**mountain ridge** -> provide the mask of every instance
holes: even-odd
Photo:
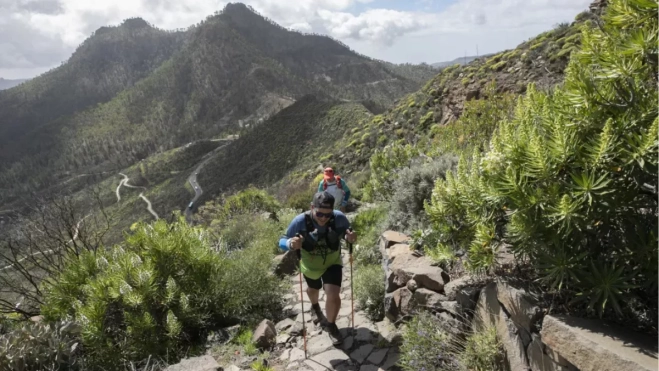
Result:
[[[464,65],[469,63],[479,58],[486,58],[494,55],[498,53],[489,53],[487,54],[472,56],[459,57],[449,61],[438,62],[430,64],[433,67],[439,69],[451,66],[456,64],[460,65]]]
[[[376,113],[403,94],[414,90],[435,73],[429,66],[393,66],[361,56],[330,37],[304,34],[286,29],[259,15],[243,4],[229,4],[224,9],[185,31],[164,31],[153,27],[141,18],[128,19],[118,26],[101,27],[80,45],[65,64],[14,89],[0,94],[0,187],[10,191],[0,198],[0,203],[19,198],[21,193],[38,190],[71,172],[98,172],[122,168],[153,154],[180,146],[199,137],[209,138],[240,131],[258,124],[301,97],[312,94],[365,103]],[[141,53],[133,53],[130,45]]]
[[[0,78],[0,90],[4,90],[12,88],[24,82],[30,80],[28,79],[5,79],[1,77]]]

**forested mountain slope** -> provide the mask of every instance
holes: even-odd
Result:
[[[381,110],[400,96],[418,88],[434,71],[428,66],[395,66],[359,55],[342,44],[326,36],[306,35],[282,28],[242,4],[229,4],[225,9],[184,32],[168,32],[155,29],[139,18],[128,20],[118,27],[100,29],[81,46],[66,64],[25,84],[0,94],[0,188],[9,190],[0,197],[0,204],[15,200],[27,191],[37,190],[81,172],[99,172],[124,168],[152,154],[179,146],[196,139],[222,135],[258,123],[307,94],[322,93],[336,99],[360,102],[375,111]]]

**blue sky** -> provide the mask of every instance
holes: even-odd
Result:
[[[327,34],[342,41],[358,52],[372,57],[398,63],[430,63],[452,60],[458,57],[476,54],[477,45],[480,54],[491,53],[514,48],[520,43],[563,22],[571,22],[577,14],[588,9],[591,0],[241,0],[285,27],[302,31]],[[141,17],[163,29],[185,28],[200,21],[226,5],[227,1],[221,0],[10,0],[0,2],[0,78],[29,78],[49,70],[68,58],[78,45],[99,27],[118,24],[128,17]]]

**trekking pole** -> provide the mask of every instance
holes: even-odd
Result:
[[[353,244],[349,242],[346,240],[349,250],[350,271],[351,285],[351,318],[352,330],[351,332],[354,337],[354,326],[355,328],[354,319],[354,301],[353,278],[353,254],[352,256],[353,248]],[[353,232],[352,228],[348,228],[348,231]]]
[[[300,293],[301,301],[302,321],[303,329],[304,349],[305,359],[307,359],[307,349],[306,328],[306,324],[304,314],[304,303],[303,305],[304,299],[302,281],[301,258],[301,252],[299,248],[296,252],[299,262],[299,277]],[[299,233],[295,236],[302,238],[302,237]]]

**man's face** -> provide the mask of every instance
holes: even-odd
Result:
[[[312,209],[311,209],[314,220],[319,224],[317,225],[323,226],[328,223],[328,222],[330,218],[333,214],[333,209],[329,208],[316,208],[312,206]]]

